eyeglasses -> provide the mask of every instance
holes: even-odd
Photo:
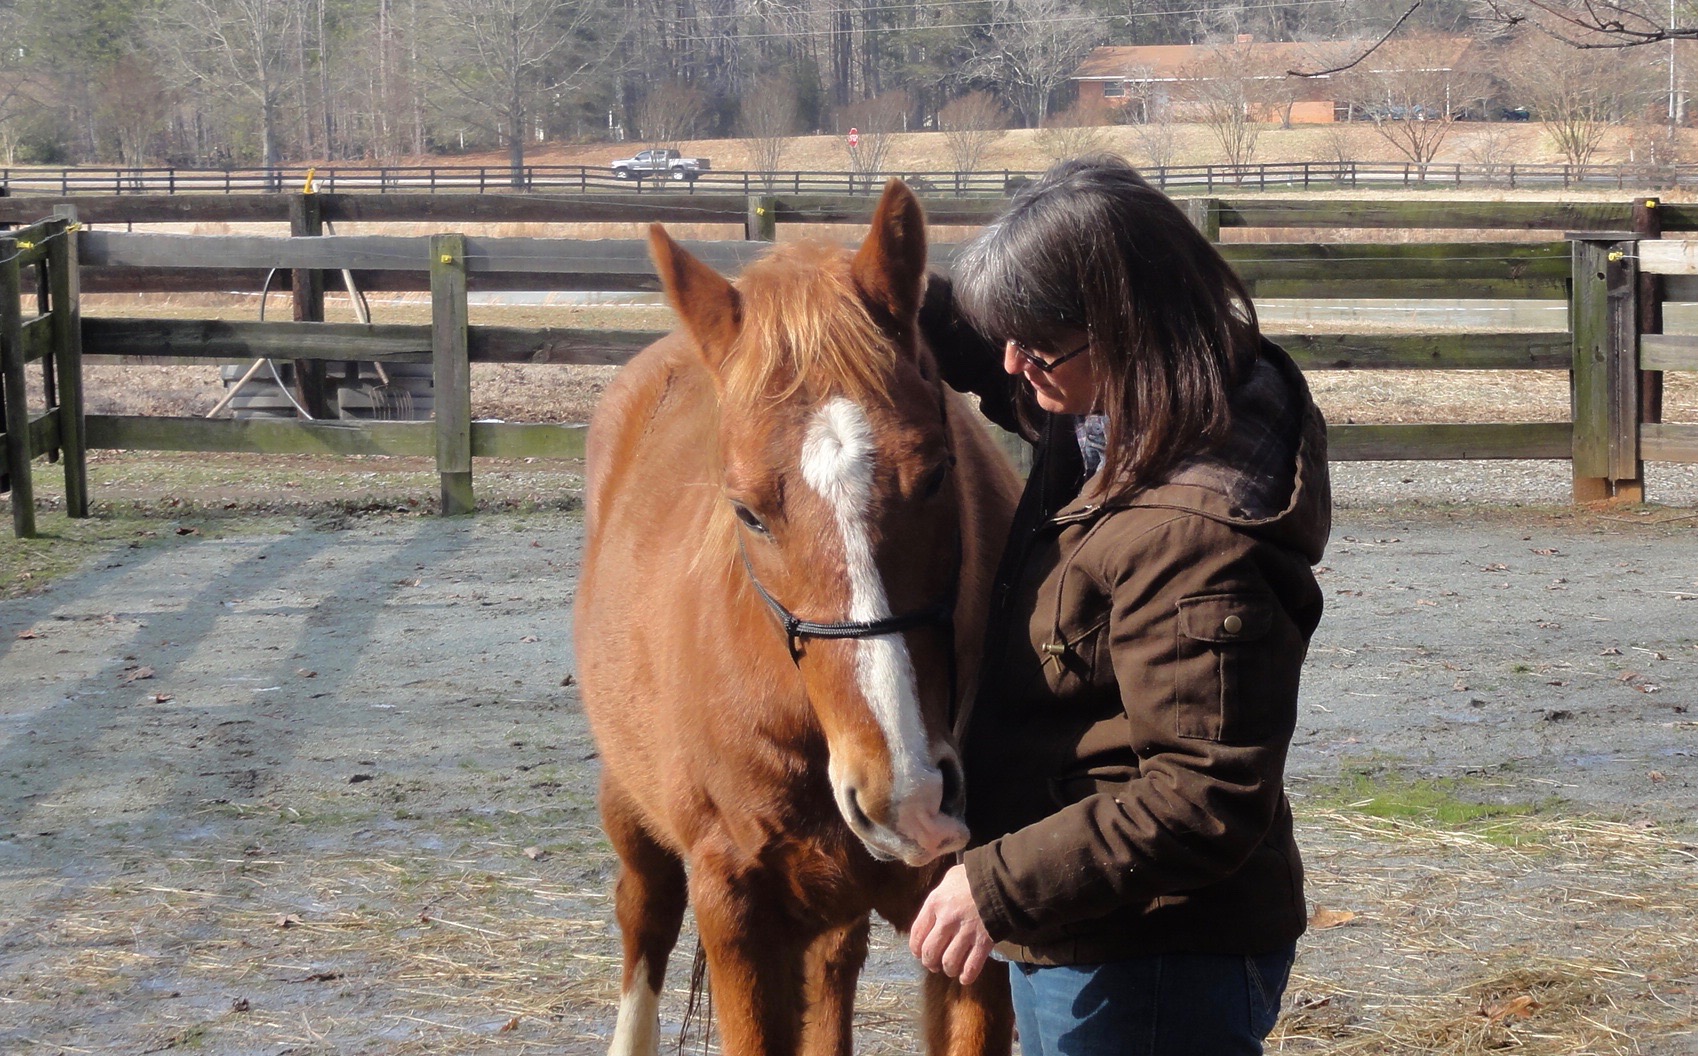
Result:
[[[1041,372],[1047,374],[1052,372],[1064,364],[1089,350],[1092,341],[1088,338],[1077,347],[1053,359],[1045,360],[1029,347],[1020,341],[1009,339],[1008,344],[1022,360]]]

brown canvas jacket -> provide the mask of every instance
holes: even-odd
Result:
[[[1331,523],[1324,425],[1300,373],[1280,348],[1266,342],[1252,380],[1233,394],[1233,434],[1221,451],[1183,465],[1164,483],[1107,504],[1094,501],[1095,481],[1084,482],[1071,418],[1051,418],[998,576],[986,657],[964,726],[969,822],[976,844],[964,857],[971,890],[1000,953],[1018,961],[1082,964],[1163,951],[1262,954],[1294,940],[1305,926],[1302,871],[1283,785],[1284,762],[1295,722],[1300,670],[1323,604],[1311,567],[1322,554]]]

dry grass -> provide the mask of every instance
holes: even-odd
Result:
[[[1675,834],[1640,825],[1567,817],[1519,819],[1495,827],[1460,832],[1333,809],[1299,811],[1313,903],[1358,914],[1345,926],[1309,933],[1288,994],[1287,1012],[1269,1045],[1273,1051],[1348,1053],[1414,1053],[1462,1056],[1487,1052],[1628,1054],[1685,1051],[1698,1026],[1698,902],[1690,897],[1698,849]]]
[[[604,1045],[619,974],[606,884],[611,856],[599,841],[564,855],[513,865],[517,848],[492,844],[445,854],[275,853],[255,844],[233,857],[167,856],[132,846],[108,877],[33,902],[8,944],[11,973],[4,1000],[24,1028],[55,1005],[94,1008],[127,1002],[151,1044],[164,1048],[201,1038],[216,1052],[286,1044],[308,1052],[348,1051],[363,1042],[400,1056],[473,1051],[592,1051]],[[1694,986],[1698,978],[1698,905],[1690,896],[1696,849],[1661,830],[1586,818],[1516,819],[1513,833],[1453,830],[1368,817],[1348,809],[1304,809],[1299,818],[1315,904],[1357,914],[1350,923],[1308,935],[1270,1051],[1466,1055],[1505,1051],[1533,1054],[1673,1052],[1698,1026]],[[914,1051],[914,972],[885,930],[862,992],[857,1021],[858,1049],[873,1056]],[[687,932],[676,959],[664,1015],[676,1024],[692,939]],[[321,833],[351,847],[355,833]]]

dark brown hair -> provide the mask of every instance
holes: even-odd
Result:
[[[1183,211],[1119,157],[1097,156],[1059,163],[1018,195],[1007,212],[958,253],[952,267],[960,309],[983,332],[998,339],[1016,339],[1038,347],[1053,347],[1058,333],[1073,328],[1087,333],[1099,381],[1097,404],[1108,420],[1103,481],[1109,495],[1120,495],[1156,483],[1186,457],[1223,441],[1230,426],[1229,395],[1236,382],[1251,370],[1260,344],[1255,311],[1245,286],[1215,248],[1189,221]]]

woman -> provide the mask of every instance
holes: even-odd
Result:
[[[1249,295],[1228,265],[1174,204],[1117,158],[1063,162],[1030,187],[954,261],[954,284],[934,279],[921,323],[951,385],[980,393],[985,413],[1037,441],[1036,459],[993,590],[990,638],[963,740],[973,846],[930,895],[911,932],[911,947],[927,968],[971,981],[993,951],[1007,961],[1024,1056],[1259,1053],[1275,1019],[1306,913],[1282,770],[1295,721],[1300,669],[1323,604],[1311,567],[1321,556],[1331,520],[1324,426],[1300,373],[1281,349],[1260,337]]]

